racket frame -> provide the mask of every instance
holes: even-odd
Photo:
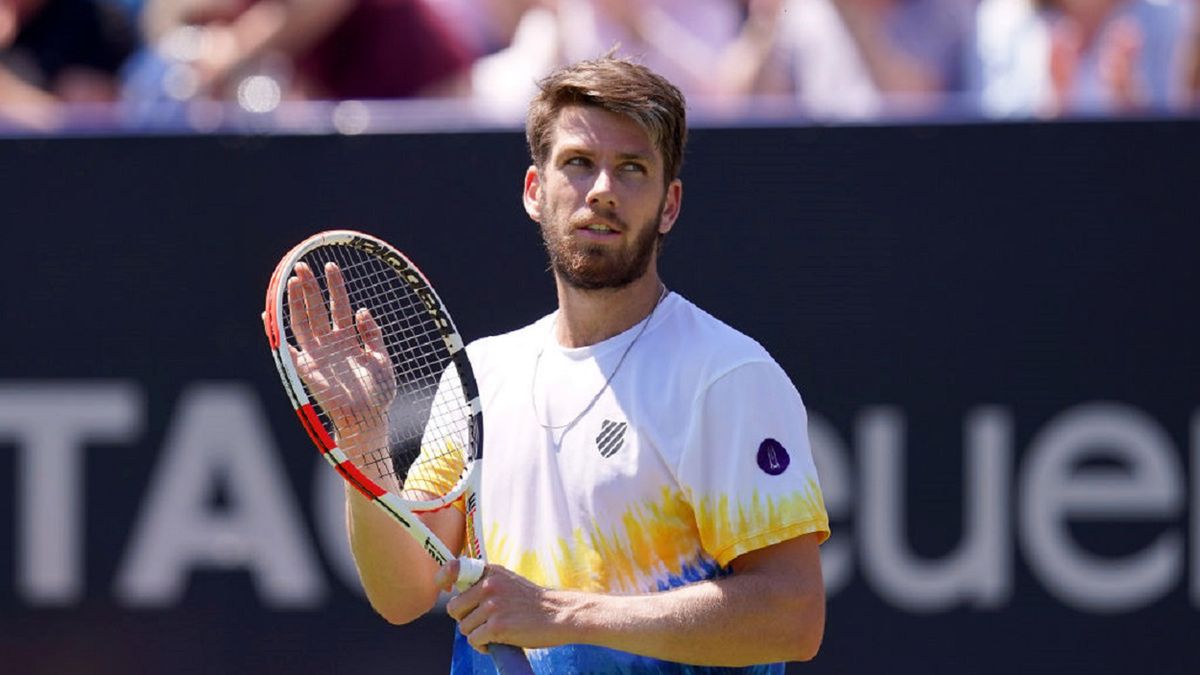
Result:
[[[294,247],[276,266],[268,288],[263,320],[272,353],[285,390],[302,424],[327,461],[361,494],[389,515],[422,544],[425,551],[440,567],[455,555],[415,514],[445,508],[458,499],[463,499],[465,518],[465,555],[459,558],[460,570],[455,586],[461,592],[479,580],[485,571],[484,552],[477,529],[479,469],[483,446],[482,416],[477,387],[462,339],[436,292],[418,267],[399,251],[376,237],[354,230],[331,230],[316,234]],[[320,422],[306,388],[298,374],[280,325],[283,315],[287,281],[301,258],[319,246],[350,246],[371,254],[390,265],[418,294],[447,346],[469,404],[468,441],[463,470],[455,487],[439,499],[421,501],[404,499],[380,486],[354,466]],[[532,670],[524,650],[511,645],[492,643],[487,648],[500,675],[532,675]]]
[[[483,446],[481,411],[477,387],[463,341],[439,297],[420,269],[399,251],[376,237],[353,230],[331,230],[315,234],[291,249],[278,264],[271,278],[266,298],[264,326],[281,381],[300,422],[321,454],[346,481],[372,503],[389,515],[419,541],[428,555],[440,566],[456,556],[415,514],[440,510],[463,498],[466,518],[466,558],[484,558],[484,553],[475,522],[477,511],[478,468]],[[287,281],[298,263],[315,249],[328,246],[347,246],[371,255],[390,266],[419,297],[445,343],[458,373],[470,411],[465,467],[456,486],[445,495],[433,500],[408,500],[382,487],[353,464],[319,420],[308,391],[298,373],[282,328]],[[462,567],[467,577],[460,576],[460,586],[467,587],[476,580],[469,577],[482,572],[482,567],[465,562]]]

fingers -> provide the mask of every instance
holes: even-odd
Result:
[[[302,289],[302,283],[298,277],[294,276],[287,281],[287,300],[292,332],[301,349],[305,351],[311,351],[316,345],[309,318],[309,314]]]
[[[336,263],[327,262],[323,270],[326,276],[329,298],[329,308],[327,309],[320,285],[314,273],[307,263],[302,262],[295,266],[295,276],[288,279],[287,286],[288,303],[293,333],[302,350],[309,351],[323,343],[334,333],[350,327],[354,318],[343,275]],[[377,333],[379,328],[372,322]]]
[[[315,275],[306,263],[300,263],[295,266],[296,276],[299,280],[301,294],[311,334],[318,344],[328,337],[331,331],[330,319],[319,284]]]
[[[375,398],[374,403],[384,407],[390,404],[396,393],[396,378],[393,368],[393,362],[387,350],[380,328],[369,310],[363,307],[355,315],[355,326],[367,355],[366,364],[370,372],[371,381],[368,390],[374,393]]]
[[[457,622],[459,630],[477,651],[487,653],[487,644],[492,641],[488,622],[495,612],[497,607],[495,599],[486,597],[482,585],[477,585],[450,599],[446,606],[447,614]],[[439,571],[438,580],[445,582],[444,590],[452,586],[458,575],[457,561],[451,561]],[[455,565],[455,569],[447,570],[451,564]]]
[[[486,638],[487,630],[484,625],[492,615],[495,609],[495,601],[485,600],[458,621],[459,629],[462,634],[467,637],[478,650],[483,651],[488,641]]]
[[[529,647],[561,644],[553,633],[555,617],[564,615],[562,601],[549,599],[545,589],[500,566],[488,565],[484,576],[473,586],[450,600],[446,606],[447,613],[457,621],[461,632],[475,649],[486,653],[490,643]],[[450,570],[446,570],[440,581],[451,582],[455,579]]]
[[[361,339],[368,352],[375,354],[381,354],[386,355],[386,347],[382,337],[382,331],[369,310],[361,307],[355,315],[355,324]]]
[[[451,559],[438,570],[434,579],[435,584],[442,592],[451,592],[458,577],[460,564],[458,559]]]
[[[326,278],[334,331],[348,328],[351,324],[352,312],[342,272],[337,264],[332,262],[327,262],[324,268]]]
[[[1119,105],[1125,108],[1134,108],[1143,102],[1138,69],[1138,64],[1143,43],[1142,31],[1137,23],[1128,17],[1119,18],[1107,31],[1100,48],[1100,61],[1101,73]]]

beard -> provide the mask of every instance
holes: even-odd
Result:
[[[597,215],[615,224],[625,233],[635,232],[632,247],[614,250],[612,247],[573,241],[571,235],[574,227],[563,227],[563,223],[548,216],[539,225],[552,270],[568,285],[583,290],[618,289],[623,288],[640,278],[646,273],[662,238],[657,229],[659,215],[654,216],[635,231],[612,212],[596,210]],[[543,199],[542,214],[551,213]],[[665,204],[665,194],[658,210],[660,215]]]

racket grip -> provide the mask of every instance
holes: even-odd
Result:
[[[533,672],[524,651],[516,646],[492,643],[488,645],[488,651],[499,675],[532,675]],[[456,582],[456,588],[460,593],[476,583],[482,577],[486,564],[480,559],[463,556],[459,558],[460,565],[458,578]]]
[[[488,645],[488,651],[499,675],[532,675],[533,672],[526,655],[522,649],[511,645],[493,643]]]
[[[486,566],[483,560],[466,556],[462,556],[458,558],[459,564],[459,573],[455,585],[456,590],[460,592],[464,591],[474,585],[482,576]]]

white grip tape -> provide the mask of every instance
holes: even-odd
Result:
[[[458,578],[454,585],[459,592],[465,591],[476,583],[483,575],[485,568],[485,562],[479,559],[464,556],[459,558],[460,565]]]

